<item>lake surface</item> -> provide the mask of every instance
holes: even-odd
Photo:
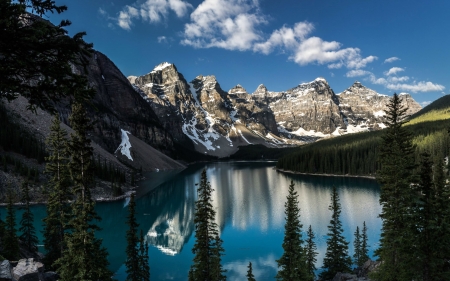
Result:
[[[350,243],[349,252],[353,254],[353,232],[366,221],[371,256],[377,247],[381,228],[379,197],[379,185],[373,180],[361,178],[327,177],[283,174],[274,170],[275,162],[227,162],[194,165],[179,173],[165,172],[149,175],[149,179],[143,182],[136,201],[137,220],[145,234],[149,249],[151,280],[187,280],[187,276],[193,257],[191,250],[195,240],[193,223],[196,195],[196,184],[200,181],[201,171],[206,168],[208,178],[214,191],[212,198],[225,252],[222,263],[227,272],[227,280],[245,280],[248,262],[252,261],[254,274],[257,280],[273,280],[277,270],[276,260],[281,256],[285,222],[284,205],[291,179],[295,184],[295,188],[298,193],[301,211],[301,219],[304,233],[311,224],[315,234],[319,254],[317,268],[321,267],[326,248],[327,229],[332,213],[328,210],[332,185],[337,187],[342,208],[341,218],[344,229],[344,234]],[[126,231],[127,199],[122,201],[98,203],[96,208],[103,221],[99,223],[102,229],[97,235],[103,238],[103,244],[109,251],[110,269],[116,274],[115,279],[125,280],[126,275],[124,266],[126,242],[125,235]],[[43,230],[41,221],[45,214],[45,206],[33,206],[37,230]],[[1,207],[1,217],[5,218],[5,210]],[[19,220],[22,211],[18,210],[17,215]]]

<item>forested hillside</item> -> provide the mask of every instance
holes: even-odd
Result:
[[[351,135],[342,136],[337,138],[329,139],[300,147],[294,152],[279,159],[277,165],[277,169],[288,170],[303,173],[319,173],[323,174],[356,175],[374,176],[376,172],[380,167],[377,159],[378,155],[378,149],[383,131],[373,131],[375,132],[362,133]],[[421,152],[428,151],[433,157],[440,156],[444,157],[449,155],[449,139],[448,130],[450,127],[450,113],[450,96],[444,96],[423,109],[422,111],[412,117],[410,122],[408,122],[406,128],[414,134],[413,144],[417,146],[415,154],[417,160]]]

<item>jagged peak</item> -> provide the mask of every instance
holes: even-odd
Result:
[[[321,77],[316,78],[313,82],[323,82],[327,84],[328,84],[328,83],[325,78]]]
[[[171,66],[175,66],[172,64],[167,62],[163,62],[158,65],[154,67],[154,69],[149,73],[155,73],[159,71],[161,71],[166,68]]]
[[[260,84],[253,93],[252,95],[263,94],[268,93],[268,89],[267,88],[264,84]]]
[[[237,85],[230,89],[229,92],[233,92],[237,90],[243,92],[247,92],[246,90],[242,85],[238,84]]]

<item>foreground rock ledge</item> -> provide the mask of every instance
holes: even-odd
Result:
[[[36,261],[32,258],[27,259],[22,259],[17,262],[11,262],[5,259],[0,265],[0,281],[52,281],[57,280],[57,274],[54,272],[44,272],[45,268],[43,263]]]

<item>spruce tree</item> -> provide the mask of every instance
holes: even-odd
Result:
[[[316,243],[314,242],[315,236],[313,231],[311,225],[310,225],[307,232],[307,237],[305,249],[306,263],[307,271],[312,278],[310,279],[314,280],[315,276],[315,272],[316,268],[315,264],[317,261],[316,255],[317,257],[317,254],[318,256]]]
[[[91,127],[90,123],[85,110],[81,103],[74,103],[72,107],[72,114],[70,118],[71,125],[75,132],[71,135],[71,139],[68,146],[70,157],[69,167],[71,178],[73,182],[73,193],[75,197],[71,207],[71,216],[68,225],[69,231],[65,235],[65,248],[62,257],[56,261],[60,280],[106,280],[110,279],[112,274],[108,269],[107,253],[105,248],[101,246],[101,240],[95,237],[95,233],[99,228],[94,221],[100,219],[96,213],[94,208],[95,204],[91,197],[91,190],[93,183],[92,146],[91,148],[90,141],[87,137],[88,131]]]
[[[213,208],[211,196],[213,191],[209,182],[207,181],[206,170],[202,171],[200,184],[198,190],[198,200],[196,201],[194,221],[195,227],[195,236],[196,240],[192,250],[194,255],[193,264],[190,269],[189,276],[190,281],[207,281],[225,280],[224,271],[221,265],[221,257],[224,251],[222,247],[222,242],[219,237],[218,227],[215,221],[215,212]]]
[[[140,273],[139,258],[139,254],[137,246],[139,241],[137,234],[137,229],[139,225],[136,220],[135,213],[136,204],[135,203],[135,197],[132,193],[128,207],[127,225],[130,227],[129,228],[126,233],[127,242],[126,253],[127,258],[125,263],[127,276],[127,281],[140,281]]]
[[[53,120],[50,129],[50,134],[46,140],[49,156],[45,158],[46,162],[46,166],[45,173],[50,176],[48,183],[48,201],[46,206],[47,210],[47,216],[43,219],[44,225],[44,246],[46,250],[46,254],[44,258],[44,263],[47,269],[55,270],[54,263],[57,259],[61,258],[64,248],[64,237],[67,226],[70,211],[69,200],[71,195],[70,184],[70,177],[68,167],[69,158],[67,148],[67,132],[61,128],[58,116],[56,115]]]
[[[143,233],[142,228],[140,232],[139,247],[139,265],[140,281],[149,281],[150,279],[150,270],[149,263],[148,248],[148,244],[145,242]]]
[[[37,250],[38,239],[36,235],[36,231],[34,225],[34,216],[30,209],[30,204],[29,187],[28,182],[24,181],[22,185],[22,195],[23,193],[22,201],[25,205],[25,209],[23,213],[21,218],[19,231],[21,232],[20,238],[29,252],[36,252]]]
[[[7,198],[8,202],[6,210],[7,212],[6,216],[5,229],[4,241],[3,248],[3,255],[6,259],[14,261],[14,260],[18,260],[19,256],[19,243],[18,238],[16,234],[16,230],[15,211],[13,206],[12,191],[8,189],[8,194]]]
[[[360,266],[370,259],[368,254],[368,250],[369,246],[368,244],[367,227],[365,221],[363,223],[363,228],[361,236],[361,251],[360,262]]]
[[[247,281],[256,281],[256,279],[254,277],[252,268],[252,264],[253,263],[249,262],[248,269],[246,277],[247,277]]]
[[[433,179],[435,198],[433,202],[435,213],[435,219],[433,225],[437,228],[432,233],[437,238],[433,238],[435,243],[431,245],[435,248],[437,247],[440,249],[435,252],[437,260],[434,266],[435,270],[432,277],[441,280],[450,280],[450,265],[448,262],[450,259],[450,186],[446,181],[444,170],[443,156],[439,154],[437,158],[434,162]]]
[[[354,234],[354,254],[353,256],[354,260],[354,264],[357,264],[355,265],[360,266],[361,260],[361,246],[362,240],[361,242],[361,237],[359,229],[359,227],[358,225]]]
[[[343,273],[351,271],[351,259],[348,254],[348,243],[343,235],[343,231],[342,224],[340,220],[341,207],[338,194],[335,186],[333,186],[331,197],[331,203],[328,209],[332,211],[332,217],[328,229],[327,250],[325,255],[323,267],[324,271],[320,274],[320,278],[324,280],[333,279],[336,273],[341,272]]]
[[[375,252],[383,262],[374,277],[381,281],[409,280],[413,279],[411,267],[414,267],[415,259],[410,251],[414,241],[414,223],[413,219],[414,205],[417,200],[417,194],[414,189],[414,185],[417,181],[414,172],[415,167],[414,152],[415,148],[412,143],[412,134],[404,126],[407,108],[403,106],[398,95],[394,95],[390,100],[385,111],[385,115],[387,128],[379,146],[379,162],[381,166],[377,173],[377,179],[381,185],[380,202],[382,209],[380,216],[382,220],[382,229],[379,249]]]
[[[449,245],[449,236],[448,229],[442,221],[448,220],[448,215],[449,205],[440,207],[443,200],[449,203],[448,195],[443,194],[442,190],[445,189],[445,180],[443,176],[443,169],[442,160],[438,159],[433,174],[433,164],[430,153],[426,152],[421,154],[420,170],[419,174],[420,178],[417,188],[420,195],[417,205],[415,214],[416,228],[415,243],[417,252],[412,254],[416,255],[417,265],[413,268],[417,272],[414,278],[422,280],[450,280],[450,271],[444,267],[449,262],[447,261],[449,250],[444,247]]]
[[[282,245],[284,252],[280,259],[277,260],[278,266],[280,268],[276,276],[276,280],[306,280],[310,279],[306,264],[305,256],[301,231],[302,231],[302,225],[300,221],[300,210],[298,204],[298,195],[294,188],[294,184],[292,180],[289,187],[289,191],[285,205],[285,211],[286,219],[284,240]]]

